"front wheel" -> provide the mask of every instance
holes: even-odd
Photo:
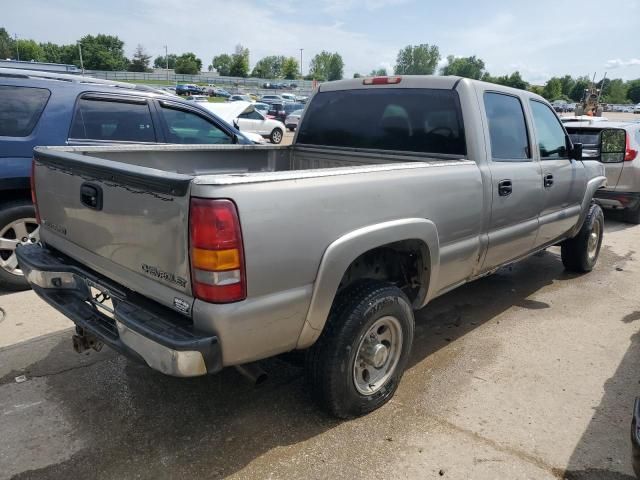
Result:
[[[604,228],[604,216],[601,207],[596,204],[592,204],[589,208],[587,215],[579,232],[575,237],[564,241],[561,245],[561,253],[562,261],[566,269],[570,271],[582,273],[590,272],[594,267],[598,258],[602,243]]]
[[[16,291],[29,289],[29,285],[18,265],[15,251],[18,246],[39,242],[39,234],[38,225],[35,218],[35,211],[31,202],[25,200],[13,202],[0,207],[0,288]]]
[[[353,284],[340,293],[334,302],[322,335],[309,351],[307,357],[307,374],[314,399],[331,414],[339,418],[352,418],[366,414],[382,406],[391,399],[397,388],[409,358],[414,330],[414,317],[410,302],[401,290],[391,284],[373,280],[363,280]]]
[[[270,135],[270,141],[274,144],[279,144],[282,140],[283,136],[283,132],[282,130],[278,128],[274,128]]]

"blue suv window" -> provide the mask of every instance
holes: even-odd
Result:
[[[50,96],[50,92],[46,89],[14,86],[0,86],[0,136],[19,137],[25,137],[30,135],[38,121]]]
[[[77,104],[69,138],[78,139],[111,141],[156,142],[156,137],[149,108],[146,103],[139,103],[81,98]]]

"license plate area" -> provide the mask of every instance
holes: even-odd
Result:
[[[89,297],[86,301],[100,311],[100,313],[114,321],[114,307],[113,298],[109,289],[86,278],[86,282],[89,292]]]

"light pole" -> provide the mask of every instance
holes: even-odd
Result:
[[[79,50],[79,55],[82,73],[83,77],[85,73],[83,62],[82,52],[81,43],[80,41],[77,41],[78,46]]]
[[[168,49],[167,45],[164,46],[165,50],[166,69],[166,77],[168,83],[169,81],[169,73],[168,54]]]
[[[300,74],[302,78],[303,76],[303,68],[302,64],[303,60],[303,48],[300,48]]]
[[[17,61],[20,61],[19,53],[19,49],[18,40],[17,34],[14,34],[15,44],[16,45]]]

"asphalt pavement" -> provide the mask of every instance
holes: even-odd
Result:
[[[389,404],[364,418],[339,422],[318,410],[305,385],[298,355],[283,356],[263,363],[270,380],[255,388],[231,368],[215,376],[190,379],[169,378],[106,350],[81,356],[72,351],[69,324],[29,292],[0,296],[6,315],[0,326],[4,347],[0,348],[0,479],[32,479],[95,478],[101,479],[218,478],[247,479],[429,479],[631,479],[629,425],[634,396],[639,395],[640,339],[640,269],[636,252],[640,239],[640,228],[607,219],[604,248],[595,271],[583,276],[565,273],[555,247],[445,295],[416,314],[416,334],[411,361],[396,396]],[[14,335],[15,342],[6,341],[11,331],[31,325],[37,333]]]

